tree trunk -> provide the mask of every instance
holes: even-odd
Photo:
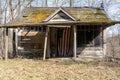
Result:
[[[2,13],[1,15],[2,10],[1,5],[1,0],[0,1],[0,25],[1,23],[2,18],[1,20]],[[1,44],[0,51],[0,58],[2,58],[2,46]],[[0,37],[2,37],[2,30],[0,28]],[[0,39],[0,43],[2,43],[2,39]]]
[[[12,38],[12,42],[13,52],[13,57],[17,56],[16,55],[16,44],[15,35],[16,37],[15,33],[15,29],[13,29],[13,33],[11,34],[13,34]],[[9,4],[11,13],[11,20],[13,23],[14,17],[14,12],[12,2],[12,0],[9,0]]]
[[[70,0],[70,7],[72,7],[72,0]]]
[[[48,0],[45,0],[45,6],[48,7]]]
[[[11,19],[13,22],[14,18],[14,13],[12,5],[12,0],[9,0],[9,4],[11,15]]]

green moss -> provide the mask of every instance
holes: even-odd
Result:
[[[98,9],[84,8],[83,9],[76,11],[72,11],[71,9],[70,14],[72,15],[76,18],[81,21],[93,22],[94,21],[101,22],[102,21],[103,23],[103,20],[108,20],[107,16],[99,9],[97,8]]]
[[[97,10],[101,10],[98,6],[96,9]]]
[[[39,10],[27,11],[23,14],[25,15],[29,15],[27,17],[23,17],[24,22],[25,21],[32,22],[39,22],[44,20],[54,12],[54,10],[50,10],[47,9],[43,10]]]
[[[106,15],[107,14],[104,14],[100,8],[93,9],[89,8],[84,8],[80,9],[77,9],[79,10],[75,9],[74,10],[72,9],[67,12],[69,13],[78,20],[88,22],[95,22],[93,21],[98,22],[103,22],[108,20],[109,21]],[[51,9],[43,9],[41,10],[37,10],[27,11],[23,14],[26,15],[27,15],[27,17],[23,17],[23,21],[26,22],[26,21],[31,22],[40,22],[44,20],[52,14],[55,10]]]
[[[109,20],[99,19],[101,20],[97,19],[99,20],[92,20],[89,22],[105,22],[109,23],[110,22],[115,22],[113,20]]]

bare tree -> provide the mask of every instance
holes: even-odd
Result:
[[[13,29],[13,33],[11,34],[13,34],[12,39],[12,45],[13,49],[12,47],[13,51],[13,53],[12,51],[14,57],[16,55],[16,51],[15,40],[15,29]],[[13,23],[14,17],[14,13],[12,0],[9,0],[9,4],[11,16],[11,20]]]
[[[12,2],[12,0],[9,0],[9,4],[11,16],[12,22],[14,19],[14,12]]]
[[[53,6],[56,7],[62,7],[67,4],[69,5],[70,0],[48,0],[51,1]]]
[[[114,40],[114,36],[115,34],[112,28],[109,28],[109,30],[111,33],[111,38],[108,39],[108,42],[110,43],[107,43],[111,45],[109,45],[110,49],[109,50],[111,51],[110,55],[114,58],[115,57],[115,53],[114,42],[113,44]]]
[[[117,33],[118,45],[117,47],[119,51],[118,52],[119,54],[118,55],[120,58],[120,24],[118,25],[117,26]]]
[[[1,0],[0,1],[0,25],[2,21],[2,9]]]
[[[1,0],[0,1],[0,25],[2,22],[2,11]],[[2,44],[1,44],[0,49],[0,58],[1,60],[3,56],[2,55]],[[2,37],[2,29],[0,29],[0,37]],[[2,43],[2,39],[0,39],[0,44],[1,42]]]
[[[108,56],[111,56],[112,58],[116,58],[120,57],[120,35],[119,31],[120,31],[119,25],[114,26],[109,28],[107,34],[108,32],[110,36],[108,37],[107,42],[107,46],[108,46],[107,50]]]
[[[70,0],[69,4],[70,2],[70,7],[72,7],[72,3],[74,3],[72,1],[74,0]]]
[[[45,6],[48,7],[48,0],[45,0]]]

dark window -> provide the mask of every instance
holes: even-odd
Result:
[[[35,27],[35,31],[39,31],[38,28],[40,27]]]
[[[31,30],[30,29],[29,27],[25,27],[23,28],[22,29],[22,30],[27,31]]]
[[[31,31],[35,31],[35,27],[31,27],[30,29]]]
[[[41,31],[41,27],[39,27],[38,30]]]
[[[100,26],[77,26],[77,46],[80,47],[86,46],[89,47],[100,46],[101,44],[100,31]]]
[[[42,29],[41,30],[44,32],[46,31],[46,27],[44,26],[40,28]]]

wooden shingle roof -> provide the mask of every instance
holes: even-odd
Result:
[[[24,9],[22,15],[20,19],[19,17],[19,21],[10,23],[5,26],[30,26],[30,25],[33,26],[45,25],[60,24],[88,24],[86,23],[94,24],[92,23],[99,24],[105,24],[103,23],[114,24],[118,22],[116,21],[110,20],[103,10],[98,8],[90,8],[86,7],[88,8],[84,7],[83,8],[79,7],[61,7],[63,8],[55,7],[35,7],[31,8],[28,8]],[[61,10],[60,9],[67,15],[71,17],[73,17],[71,18],[75,20],[74,21],[68,22],[49,22],[45,20],[48,19],[50,17],[55,15],[55,11],[57,15],[57,11]]]
[[[61,8],[64,10],[75,18],[76,18],[77,21],[86,22],[106,22],[111,21],[107,16],[103,10],[98,8],[86,8],[72,7],[68,7],[64,8]],[[22,18],[23,23],[24,22],[41,22],[45,20],[47,18],[53,13],[60,8],[49,7],[51,8],[39,8],[41,9],[35,8],[33,8],[29,9],[31,8],[24,10]]]

